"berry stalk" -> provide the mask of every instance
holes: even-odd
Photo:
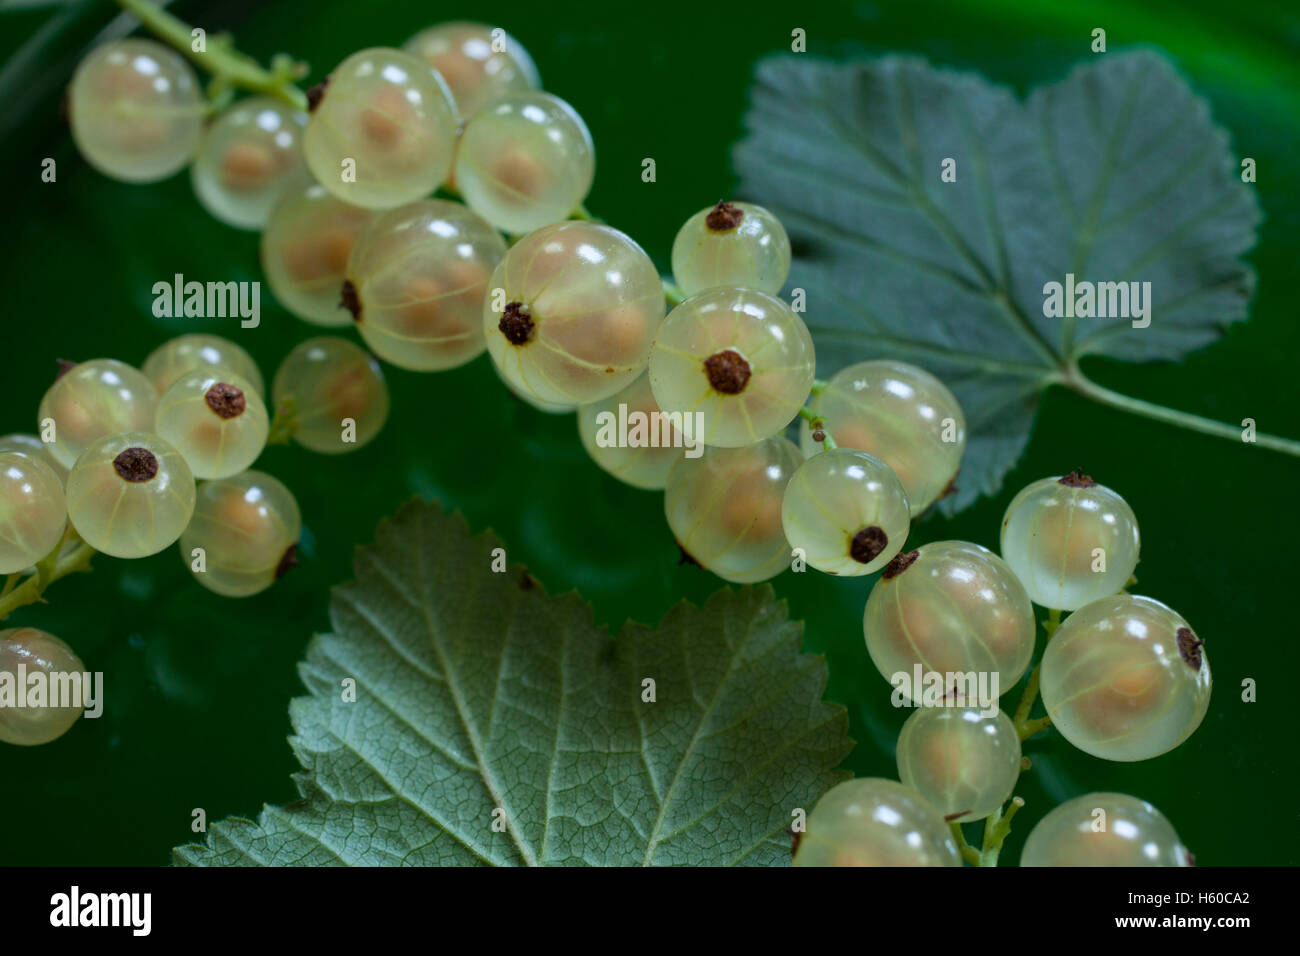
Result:
[[[210,37],[202,51],[194,50],[193,27],[148,0],[116,0],[120,7],[136,16],[149,31],[214,76],[210,92],[216,98],[225,97],[232,88],[239,88],[283,101],[297,109],[305,111],[308,106],[307,95],[293,83],[307,74],[307,66],[286,56],[276,56],[269,70],[264,68],[254,59],[238,51],[229,36]]]
[[[90,563],[96,552],[94,548],[82,541],[69,524],[62,539],[48,555],[38,563],[34,572],[17,584],[20,574],[10,574],[0,594],[0,621],[4,620],[18,608],[41,601],[45,590],[56,581],[70,574],[90,570]],[[64,548],[71,541],[77,541],[76,547],[64,554]]]

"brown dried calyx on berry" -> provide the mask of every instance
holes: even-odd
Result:
[[[1075,488],[1089,488],[1094,487],[1098,484],[1094,479],[1083,473],[1081,469],[1075,469],[1074,471],[1058,479],[1058,483],[1062,484],[1063,486]]]
[[[882,574],[882,580],[888,580],[894,578],[910,567],[919,557],[919,550],[897,554],[887,565]]]
[[[727,349],[709,356],[704,363],[705,373],[712,388],[722,394],[735,395],[742,392],[751,378],[752,370],[747,360],[737,352],[731,349]]]
[[[535,325],[526,307],[520,302],[511,302],[506,305],[501,319],[498,324],[499,330],[512,345],[521,346],[532,340],[535,330]]]
[[[277,581],[292,568],[299,566],[298,553],[298,544],[296,541],[287,548],[277,566],[274,577]]]
[[[240,416],[246,410],[246,399],[242,390],[235,386],[227,383],[217,382],[205,393],[205,401],[208,406],[216,415],[224,420],[228,420]]]
[[[725,232],[735,229],[744,218],[744,211],[730,202],[720,201],[708,214],[705,221],[708,229],[713,232]]]
[[[134,483],[141,483],[149,481],[157,475],[159,468],[159,463],[155,455],[147,449],[140,447],[130,447],[119,454],[113,461],[114,469],[123,480]]]
[[[1201,648],[1205,642],[1196,637],[1189,627],[1182,627],[1177,630],[1176,635],[1177,646],[1182,659],[1195,671],[1199,672],[1203,663],[1203,654]]]
[[[308,112],[314,112],[323,98],[331,78],[328,76],[323,80],[308,89],[306,95],[308,103]]]
[[[354,321],[360,321],[362,309],[359,293],[354,283],[350,280],[345,280],[342,287],[339,307],[348,309]]]
[[[79,363],[66,359],[60,358],[55,360],[59,369],[56,375],[56,381],[61,378],[77,366]]]
[[[885,531],[878,526],[869,526],[860,530],[855,534],[850,543],[849,553],[851,558],[861,564],[868,564],[882,553],[888,545],[888,537]]]

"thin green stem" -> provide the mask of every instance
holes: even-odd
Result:
[[[829,384],[828,380],[815,379],[811,388],[811,393],[814,397],[819,395]]]
[[[1082,373],[1075,364],[1066,370],[1063,383],[1076,392],[1102,404],[1189,430],[1247,444],[1244,439],[1244,427],[1223,423],[1128,396],[1097,384]],[[1300,441],[1255,432],[1253,444],[1300,458]]]
[[[1010,832],[1012,819],[1025,804],[1023,797],[1014,796],[1005,811],[999,810],[990,815],[986,820],[983,842],[980,854],[979,866],[996,866],[1003,845]]]
[[[979,866],[981,862],[981,856],[980,851],[971,846],[966,839],[965,835],[960,823],[950,820],[950,826],[959,849],[963,861],[973,866]]]
[[[13,575],[0,599],[0,620],[4,620],[18,608],[41,601],[45,590],[56,581],[70,574],[89,570],[91,560],[97,552],[89,545],[82,542],[67,553],[63,553],[64,542],[70,539],[66,536],[45,559],[37,565],[37,570],[15,587],[11,587]]]
[[[266,440],[266,445],[288,445],[298,430],[300,424],[293,398],[286,398],[277,409],[269,428]]]
[[[1027,681],[1025,689],[1014,713],[1013,722],[1022,741],[1052,725],[1049,717],[1030,720],[1029,715],[1037,699],[1040,684],[1041,670],[1041,659],[1031,672]],[[1042,623],[1049,641],[1060,624],[1062,612],[1057,609],[1049,609],[1049,619]]]
[[[2,589],[0,589],[0,599],[8,595],[14,588],[22,576],[20,572],[15,572],[8,575]]]
[[[664,278],[663,283],[665,298],[670,307],[674,308],[682,303],[687,297],[686,293],[672,279]]]
[[[293,84],[307,74],[307,66],[286,56],[274,57],[270,70],[263,68],[257,61],[235,49],[232,40],[226,34],[207,37],[202,50],[196,50],[192,27],[150,0],[117,0],[118,5],[135,15],[149,31],[214,76],[211,94],[217,103],[228,88],[235,87],[281,100],[300,110],[306,110],[308,106],[306,94]]]
[[[587,208],[584,203],[580,203],[576,209],[570,215],[569,219],[576,220],[587,221],[597,223],[603,223],[604,221],[590,212]]]

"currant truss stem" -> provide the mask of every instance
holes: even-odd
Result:
[[[1072,363],[1060,379],[1061,384],[1101,404],[1196,432],[1240,442],[1244,439],[1242,427],[1223,423],[1128,396],[1097,384],[1081,372],[1076,364]],[[1300,458],[1300,441],[1257,433],[1253,444]]]
[[[1022,741],[1052,725],[1050,718],[1045,716],[1031,721],[1029,715],[1038,696],[1041,673],[1041,660],[1032,670],[1021,698],[1013,717],[1013,723]],[[1056,609],[1050,609],[1048,621],[1043,622],[1048,641],[1060,625],[1062,612]]]
[[[70,574],[90,570],[90,561],[97,552],[89,545],[81,541],[75,531],[69,525],[60,541],[51,552],[36,565],[36,570],[20,583],[16,583],[21,574],[10,574],[0,594],[0,622],[19,608],[43,600],[43,592],[54,582]],[[77,541],[76,547],[64,553],[65,546],[72,541]]]
[[[209,94],[219,102],[228,95],[231,88],[239,88],[278,99],[304,112],[308,107],[306,94],[293,83],[307,74],[307,66],[283,55],[275,57],[269,70],[250,57],[238,51],[229,37],[224,35],[208,37],[203,53],[193,49],[193,27],[164,10],[152,0],[117,0],[118,5],[136,16],[148,30],[213,76]]]
[[[960,824],[954,820],[949,824],[956,841],[963,861],[973,866],[981,866],[981,852],[970,845],[967,840]]]
[[[982,847],[979,854],[979,866],[996,866],[1003,845],[1011,829],[1011,821],[1015,815],[1026,804],[1023,798],[1014,796],[1005,811],[998,809],[986,819]]]

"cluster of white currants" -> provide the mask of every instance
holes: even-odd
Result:
[[[798,864],[886,865],[899,861],[922,865],[960,865],[961,858],[947,822],[973,822],[997,813],[1011,797],[1021,771],[1021,739],[1038,730],[1019,713],[1020,727],[1003,712],[973,705],[970,674],[997,676],[996,695],[1019,683],[1033,657],[1036,627],[1032,604],[1072,613],[1053,632],[1028,686],[1040,689],[1049,720],[1071,744],[1096,757],[1117,761],[1147,760],[1177,747],[1195,731],[1208,711],[1211,673],[1200,641],[1183,618],[1157,600],[1124,593],[1138,561],[1139,537],[1135,515],[1121,496],[1079,472],[1030,484],[1013,499],[1003,520],[1000,557],[977,545],[952,540],[933,543],[894,557],[871,592],[863,619],[867,651],[880,672],[916,710],[902,727],[897,746],[898,781],[859,779],[835,787],[815,808],[795,859]],[[1073,799],[1050,812],[1031,832],[1021,865],[1189,865],[1189,856],[1168,821],[1149,804],[1121,794],[1092,794]],[[940,675],[937,698],[923,693],[912,674]]]

